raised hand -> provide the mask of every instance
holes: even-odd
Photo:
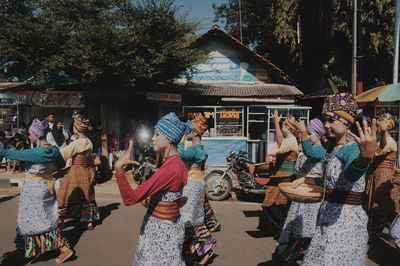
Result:
[[[129,140],[129,144],[127,149],[125,150],[123,154],[116,162],[114,166],[115,170],[116,170],[116,174],[122,172],[122,168],[127,165],[140,165],[140,163],[136,161],[132,161],[130,158],[130,155],[133,148],[133,140]]]
[[[374,158],[377,147],[377,140],[376,136],[377,128],[377,122],[375,118],[374,120],[373,118],[371,127],[369,127],[367,121],[363,121],[363,128],[361,128],[360,123],[356,121],[356,125],[358,132],[358,136],[350,131],[348,132],[354,139],[358,144],[360,149],[360,159],[366,161],[361,164],[363,165],[367,164]]]
[[[280,115],[276,109],[273,113],[272,117],[275,123],[279,123],[282,117],[282,115],[281,113]]]

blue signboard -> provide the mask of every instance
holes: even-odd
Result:
[[[242,151],[246,151],[246,143],[247,143],[246,139],[211,139],[203,138],[202,141],[205,150],[208,155],[208,158],[206,164],[209,166],[221,166],[223,167],[227,165],[226,158],[232,150],[236,152]]]

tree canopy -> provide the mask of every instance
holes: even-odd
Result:
[[[0,58],[0,68],[3,79],[28,73],[34,76],[31,82],[53,88],[57,83],[73,82],[99,88],[112,84],[131,85],[146,81],[155,82],[164,82],[173,80],[186,70],[190,69],[205,58],[205,53],[191,46],[198,25],[187,21],[185,16],[181,16],[173,0],[152,0],[146,1],[110,0],[0,0]]]
[[[324,87],[323,70],[322,65],[327,65],[333,79],[341,90],[349,90],[351,82],[353,10],[353,1],[343,0],[328,0],[324,1],[316,0],[241,0],[242,18],[243,42],[248,45],[280,67],[295,79],[303,91],[309,91]],[[361,22],[362,32],[363,68],[365,89],[391,82],[391,73],[393,57],[394,1],[390,0],[377,0],[375,1],[361,1]],[[230,0],[227,4],[213,5],[215,12],[215,19],[226,23],[225,29],[236,37],[239,37],[239,0]]]

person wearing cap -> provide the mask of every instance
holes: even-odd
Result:
[[[297,132],[297,129],[295,125],[296,121],[295,117],[293,115],[289,115],[284,121],[281,127],[280,123],[282,115],[280,115],[275,109],[273,116],[276,132],[277,144],[276,159],[270,170],[272,174],[270,180],[267,184],[264,200],[262,204],[263,212],[263,216],[260,217],[260,222],[259,229],[265,229],[273,234],[275,238],[278,238],[285,220],[287,212],[289,208],[289,203],[287,197],[279,190],[278,183],[291,181],[291,177],[295,174],[295,164],[298,157],[299,148],[296,136]]]
[[[123,167],[127,165],[137,164],[137,162],[131,160],[130,157],[134,142],[130,139],[128,148],[119,159],[115,163],[115,174],[123,202],[128,206],[143,201],[148,208],[141,227],[138,244],[135,255],[133,265],[185,265],[183,254],[183,244],[185,231],[185,227],[181,221],[179,209],[184,204],[183,189],[187,182],[187,169],[179,155],[177,150],[177,146],[184,134],[188,134],[190,131],[187,124],[183,122],[177,117],[175,113],[169,113],[160,119],[155,126],[154,135],[152,138],[153,148],[156,153],[162,157],[161,166],[150,178],[135,189],[132,189],[123,171]]]
[[[188,181],[183,190],[183,196],[188,199],[185,205],[180,209],[181,219],[185,226],[186,230],[184,248],[184,255],[186,260],[189,265],[196,262],[203,266],[213,255],[213,250],[218,244],[213,238],[205,223],[205,211],[204,207],[206,191],[204,179],[204,175],[202,171],[206,161],[207,155],[201,143],[201,136],[208,128],[205,117],[200,114],[191,121],[186,122],[191,130],[191,132],[183,137],[181,141],[178,145],[178,153],[188,169]]]
[[[54,147],[46,141],[46,134],[48,127],[47,121],[34,118],[28,128],[29,139],[37,148],[21,150],[5,150],[0,147],[0,157],[21,161],[25,162],[25,169],[26,175],[21,190],[18,210],[17,227],[17,235],[15,239],[17,250],[5,253],[3,257],[6,261],[15,259],[32,258],[39,256],[48,251],[60,250],[62,252],[56,260],[57,263],[62,263],[74,254],[66,239],[62,237],[58,223],[58,212],[56,194],[55,195],[53,173],[59,168],[64,167],[65,163],[57,147]]]
[[[375,118],[369,127],[367,121],[363,121],[362,125],[356,121],[356,115],[357,105],[352,94],[344,93],[327,96],[323,105],[324,125],[329,140],[325,153],[316,151],[308,141],[302,141],[303,152],[306,156],[321,160],[324,164],[323,178],[325,191],[318,215],[316,230],[306,254],[302,265],[308,266],[313,265],[365,265],[368,237],[367,225],[368,217],[362,205],[362,197],[366,184],[365,175],[377,149],[376,133],[377,129]],[[294,181],[294,186],[305,183],[316,184],[315,180],[303,178]],[[357,135],[351,131],[354,126],[354,122],[359,135]]]
[[[398,188],[393,182],[395,170],[395,164],[397,149],[397,142],[391,137],[390,132],[394,127],[395,123],[393,118],[390,114],[386,113],[377,119],[378,126],[378,130],[380,133],[380,140],[378,143],[378,148],[375,154],[375,157],[367,174],[367,185],[366,189],[367,207],[369,218],[368,228],[370,236],[370,241],[377,240],[379,234],[381,234],[385,226],[392,223],[394,219],[399,212],[399,200],[397,192]]]
[[[316,203],[309,203],[291,202],[289,210],[281,233],[278,242],[277,254],[284,263],[295,263],[307,249],[315,232],[317,217],[320,206],[320,202]],[[304,121],[299,121],[295,124],[301,135],[301,141],[309,141],[316,153],[325,153],[326,151],[321,142],[321,138],[325,136],[326,133],[322,121],[316,118],[311,120],[306,127]],[[321,176],[323,171],[323,164],[321,161],[307,157],[304,153],[300,153],[296,165],[296,171],[300,176],[306,174],[316,175]]]
[[[72,160],[71,166],[61,182],[60,188],[57,194],[58,198],[60,218],[60,225],[63,225],[64,220],[70,218],[75,219],[80,222],[79,226],[89,230],[94,230],[94,222],[100,218],[95,199],[95,191],[94,187],[95,183],[93,166],[94,167],[93,145],[86,135],[89,121],[84,118],[80,115],[75,115],[73,123],[73,133],[79,138],[60,150],[62,156],[65,161]]]

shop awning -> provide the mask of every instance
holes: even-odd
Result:
[[[216,96],[222,97],[226,96],[235,97],[277,97],[281,96],[292,97],[301,96],[304,94],[294,86],[290,85],[278,84],[267,84],[263,83],[259,84],[249,83],[240,83],[236,82],[234,83],[224,83],[188,84],[185,90],[187,94],[191,95],[206,96]]]

